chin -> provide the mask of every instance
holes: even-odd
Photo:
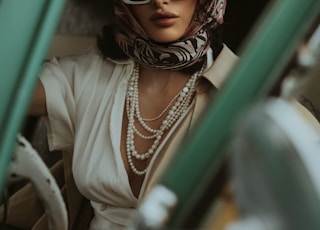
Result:
[[[174,42],[180,39],[182,37],[180,36],[151,36],[153,37],[149,37],[153,40],[159,43],[167,43]]]
[[[185,31],[179,31],[178,29],[170,28],[159,29],[158,27],[157,30],[148,31],[149,37],[153,40],[160,43],[167,43],[174,42],[178,40],[183,36],[184,32]]]
[[[177,41],[178,40],[171,40],[165,39],[161,40],[157,39],[154,39],[155,42],[160,43],[169,43]]]

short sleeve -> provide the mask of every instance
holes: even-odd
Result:
[[[51,61],[45,63],[40,74],[40,79],[45,89],[47,113],[45,119],[47,127],[47,132],[50,151],[51,150],[73,149],[74,133],[75,105],[74,90],[74,83],[72,66],[72,60],[64,59],[57,59],[55,58]]]

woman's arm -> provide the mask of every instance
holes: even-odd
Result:
[[[45,90],[43,84],[42,85],[41,81],[38,81],[34,92],[33,97],[30,104],[29,110],[27,115],[32,116],[43,116],[47,115],[46,102]]]

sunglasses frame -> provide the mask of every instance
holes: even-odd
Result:
[[[121,0],[126,4],[135,5],[146,4],[151,2],[151,0],[140,0],[136,1],[130,0]]]

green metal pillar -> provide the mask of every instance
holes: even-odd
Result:
[[[26,113],[41,65],[47,53],[48,48],[51,43],[51,39],[54,34],[56,27],[65,3],[65,0],[2,0],[0,3],[0,96],[1,94],[0,106],[0,189],[5,185],[7,170],[10,158],[13,151],[16,136],[20,129],[24,120]]]

